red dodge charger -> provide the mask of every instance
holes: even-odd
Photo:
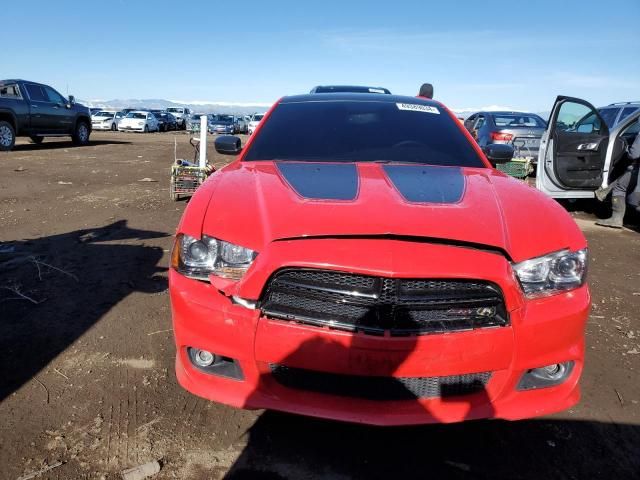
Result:
[[[562,207],[536,190],[492,168],[489,160],[504,161],[512,154],[508,146],[493,146],[484,154],[447,108],[436,101],[411,97],[356,93],[330,93],[285,97],[272,108],[244,148],[237,137],[222,136],[215,141],[218,152],[239,155],[233,162],[210,177],[190,201],[179,225],[171,260],[170,291],[177,353],[176,372],[180,385],[200,397],[242,408],[264,408],[353,422],[383,425],[418,424],[484,418],[522,419],[563,410],[579,401],[579,382],[584,360],[584,328],[591,302],[586,282],[587,253],[585,237]]]

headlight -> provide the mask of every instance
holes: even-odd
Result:
[[[139,126],[143,126],[144,124],[144,122],[143,121],[139,121],[137,125]]]
[[[587,248],[576,252],[572,252],[565,250],[525,261],[512,266],[526,296],[530,298],[555,294],[564,291],[574,289],[584,284],[587,272]]]
[[[240,280],[257,256],[257,252],[244,247],[210,237],[204,236],[200,240],[185,234],[178,234],[172,255],[172,267],[187,277],[207,281],[210,274],[234,280]]]

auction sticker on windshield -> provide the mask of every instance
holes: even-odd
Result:
[[[439,110],[435,107],[426,105],[413,104],[401,103],[396,103],[398,110],[416,111],[435,114],[440,114]]]

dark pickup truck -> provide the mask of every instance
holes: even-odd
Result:
[[[0,151],[8,151],[13,148],[16,136],[28,136],[36,144],[42,143],[43,137],[71,136],[74,144],[79,145],[84,145],[88,143],[91,130],[91,119],[88,107],[75,103],[73,96],[66,98],[49,86],[24,80],[0,80]]]

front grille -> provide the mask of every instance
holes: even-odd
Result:
[[[262,314],[268,317],[341,330],[364,332],[368,334],[402,336],[446,332],[508,325],[508,318],[501,290],[491,282],[473,280],[407,279],[395,279],[315,269],[283,269],[275,273],[268,283],[260,303]]]
[[[360,398],[383,401],[461,396],[484,391],[492,372],[486,372],[437,377],[387,377],[343,375],[289,367],[277,364],[270,364],[272,378],[285,387],[332,395]]]

